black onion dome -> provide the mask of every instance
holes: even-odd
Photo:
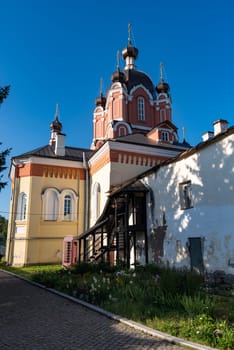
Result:
[[[163,81],[160,81],[156,87],[157,94],[158,93],[167,93],[168,95],[170,88],[169,84]]]
[[[95,101],[96,106],[102,106],[104,109],[106,102],[106,97],[103,96],[101,92],[100,96],[97,97]]]
[[[134,57],[132,58],[136,59],[138,55],[138,51],[139,52],[137,48],[131,45],[128,45],[127,47],[122,50],[122,56],[125,61],[126,57]]]
[[[115,82],[125,83],[126,79],[126,77],[124,73],[118,69],[116,69],[118,70],[114,72],[111,77],[111,81],[114,83]]]
[[[55,131],[56,132],[60,133],[62,129],[62,123],[58,120],[57,116],[56,118],[50,125],[51,130]]]
[[[154,86],[150,78],[144,73],[143,72],[131,69],[127,69],[129,70],[124,71],[126,78],[126,84],[128,91],[129,92],[130,92],[132,88],[138,85],[142,85],[150,92],[154,99],[155,97],[156,99],[156,95]]]

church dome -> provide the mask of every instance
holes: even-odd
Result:
[[[163,81],[163,80],[161,81],[160,81],[156,87],[157,94],[158,93],[167,93],[168,95],[170,88],[169,84]]]
[[[51,131],[52,129],[55,133],[56,132],[60,133],[62,129],[62,123],[59,121],[57,115],[56,118],[53,122],[52,121],[50,125]]]
[[[122,56],[124,60],[128,57],[132,57],[132,58],[136,59],[138,55],[138,51],[139,52],[137,48],[132,45],[127,45],[127,47],[122,50]]]
[[[96,106],[102,106],[104,109],[106,102],[106,97],[103,96],[101,92],[100,96],[97,97],[95,101]]]
[[[143,72],[134,69],[130,69],[124,71],[126,78],[126,84],[128,91],[129,92],[130,92],[132,88],[138,85],[142,85],[150,92],[154,99],[156,96],[155,89],[151,79],[150,79],[148,75]]]
[[[114,72],[111,77],[111,81],[114,83],[115,82],[125,83],[126,79],[125,75],[122,71],[121,72],[118,68],[117,71]]]

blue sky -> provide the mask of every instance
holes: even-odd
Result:
[[[102,76],[104,92],[109,88],[111,75],[116,70],[116,52],[127,45],[128,23],[132,23],[132,31],[135,46],[139,49],[139,56],[136,62],[138,69],[148,74],[156,85],[159,80],[159,63],[164,62],[165,79],[170,84],[173,107],[173,121],[179,130],[179,136],[182,137],[182,127],[184,127],[187,141],[194,145],[200,142],[202,133],[213,128],[212,122],[221,118],[229,120],[229,126],[234,124],[233,96],[234,90],[234,2],[230,0],[174,0],[161,1],[155,0],[133,1],[91,0],[87,1],[69,0],[0,0],[0,31],[1,35],[0,58],[0,86],[11,85],[10,95],[0,108],[0,140],[3,144],[1,150],[12,147],[11,156],[15,156],[48,143],[50,135],[50,122],[54,119],[56,102],[59,104],[59,113],[68,146],[89,148],[92,140],[92,123],[95,98],[99,93],[99,83]],[[6,188],[0,192],[0,215],[8,216],[10,195],[10,183]]]

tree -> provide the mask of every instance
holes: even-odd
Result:
[[[6,158],[9,154],[11,150],[12,149],[7,149],[1,152],[0,153],[0,173],[2,173],[5,169],[6,171]],[[1,88],[0,86],[0,106],[7,97],[8,95],[10,90],[10,86],[9,85]],[[4,175],[0,175],[0,192],[6,186],[7,182],[3,182],[2,179]],[[0,147],[2,143],[0,141]]]
[[[11,150],[12,149],[7,149],[2,152],[0,152],[0,173],[7,169],[6,165],[6,158],[9,154]],[[2,173],[0,176],[0,193],[2,189],[6,186],[7,182],[5,182],[1,181],[4,175]],[[2,144],[1,142],[0,145]]]
[[[8,86],[10,85],[6,86],[2,88],[0,86],[0,105],[1,105],[8,95],[10,90],[10,86]]]
[[[3,244],[5,246],[7,235],[8,220],[4,217],[0,215],[0,245]],[[1,254],[1,250],[0,252]]]

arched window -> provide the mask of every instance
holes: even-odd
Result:
[[[140,121],[144,121],[145,119],[145,102],[143,97],[138,97],[137,104],[138,102],[138,120]]]
[[[62,191],[60,197],[60,220],[65,221],[72,221],[76,220],[77,216],[77,205],[78,197],[74,191],[69,189],[66,189]]]
[[[119,137],[124,136],[126,136],[127,133],[126,128],[125,126],[120,126],[119,129],[119,136],[118,134]]]
[[[92,204],[93,211],[92,215],[94,222],[96,221],[100,213],[100,185],[97,181],[93,186],[92,196],[92,200],[93,206]]]
[[[77,205],[78,197],[74,191],[69,189],[65,189],[60,193],[57,189],[53,188],[47,188],[42,195],[42,199],[43,203],[42,207],[43,209],[42,216],[44,220],[53,221],[72,221],[76,219],[77,215]]]
[[[18,199],[17,214],[17,220],[26,220],[26,216],[27,202],[27,195],[23,192],[22,191],[19,195]]]
[[[70,195],[65,195],[64,199],[64,203],[63,210],[64,220],[68,220],[69,221],[71,220],[72,206],[72,200]]]
[[[43,206],[42,204],[43,211],[43,219],[45,220],[52,221],[56,221],[58,218],[58,210],[59,206],[58,205],[59,197],[59,193],[57,189],[53,188],[49,188],[45,190],[45,191],[42,195]]]
[[[162,122],[166,120],[166,110],[164,109],[160,109],[160,122]]]

